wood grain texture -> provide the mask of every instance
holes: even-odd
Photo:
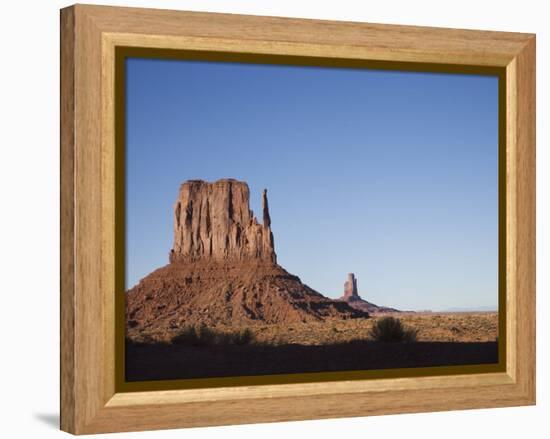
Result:
[[[60,253],[60,265],[61,269],[60,284],[60,306],[61,314],[60,331],[61,353],[60,362],[60,380],[61,384],[60,395],[60,418],[61,428],[66,431],[75,431],[75,358],[74,354],[75,332],[75,310],[74,262],[75,258],[74,245],[74,198],[75,194],[74,179],[75,116],[74,97],[74,81],[75,65],[74,52],[75,46],[74,9],[65,9],[61,13],[60,87],[60,155],[61,159],[60,168],[60,236],[61,240]]]
[[[516,58],[515,74],[516,90],[515,134],[516,150],[515,164],[516,200],[515,260],[516,266],[516,283],[515,287],[517,304],[516,329],[517,350],[516,355],[516,367],[517,379],[526,394],[535,402],[535,379],[536,355],[535,350],[536,314],[535,310],[536,294],[536,155],[536,118],[535,114],[536,96],[536,44],[534,38],[529,40],[523,49]]]
[[[351,416],[533,404],[535,397],[535,51],[533,35],[521,34],[230,15],[76,5],[61,12],[61,238],[61,405],[61,428],[75,434]],[[114,165],[114,50],[119,45],[129,46],[359,59],[421,63],[463,64],[506,68],[507,242],[507,371],[503,373],[412,378],[401,378],[151,392],[115,393],[114,376]]]
[[[75,241],[76,261],[75,265],[76,299],[76,339],[75,346],[76,368],[76,428],[77,432],[84,425],[91,423],[105,402],[103,379],[105,371],[103,366],[107,352],[104,348],[104,311],[101,286],[102,273],[101,259],[102,255],[101,240],[101,105],[101,51],[98,31],[89,17],[76,9],[76,40],[75,57],[76,61],[75,78],[76,108],[75,185],[76,189],[75,204]]]
[[[239,51],[242,44],[256,42],[268,49],[274,42],[276,46],[283,44],[286,49],[305,47],[309,51],[322,52],[322,56],[346,57],[350,55],[372,59],[502,66],[506,66],[519,51],[529,36],[525,34],[407,26],[403,26],[272,17],[265,17],[225,14],[95,6],[79,6],[103,31],[121,34],[155,36],[160,40],[183,36],[198,39],[212,39],[216,42],[236,43],[234,50]]]
[[[507,104],[506,127],[506,160],[507,164],[506,175],[506,242],[507,256],[506,260],[507,280],[507,289],[506,308],[507,312],[506,329],[506,336],[507,352],[516,352],[517,344],[517,278],[517,232],[516,228],[517,222],[517,193],[516,174],[515,170],[517,161],[517,92],[516,69],[517,63],[514,59],[506,68],[506,94]],[[507,372],[515,381],[516,377],[517,363],[515,356],[507,356]]]

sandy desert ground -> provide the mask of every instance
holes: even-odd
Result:
[[[246,327],[220,326],[212,329],[217,333],[235,334],[248,328],[253,332],[252,341],[244,344],[203,344],[199,346],[170,342],[179,331],[130,331],[126,351],[126,380],[132,381],[197,378],[354,370],[363,370],[461,365],[490,364],[498,362],[498,313],[440,313],[396,314],[405,326],[417,330],[417,341],[412,343],[384,343],[373,341],[370,334],[370,328],[381,316],[363,319],[338,320],[286,325],[250,325]]]
[[[360,340],[367,341],[371,339],[369,333],[374,323],[386,315],[376,315],[367,319],[353,319],[345,320],[337,319],[319,322],[299,323],[287,325],[267,325],[263,324],[243,326],[229,326],[219,325],[214,328],[219,331],[231,332],[250,328],[254,334],[257,342],[273,345],[289,344],[312,345],[322,345],[347,342]],[[498,334],[498,314],[494,312],[478,313],[397,313],[392,315],[400,319],[403,324],[418,331],[418,341],[430,342],[491,342],[496,341]],[[138,342],[169,342],[180,329],[166,330],[130,330],[128,334],[129,338]]]

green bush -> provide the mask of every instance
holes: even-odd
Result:
[[[390,316],[388,317],[384,317],[376,321],[370,331],[370,335],[375,341],[395,343],[400,342],[416,342],[417,338],[417,330],[412,328],[408,328],[403,325],[399,319]]]

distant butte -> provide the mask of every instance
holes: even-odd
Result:
[[[357,309],[342,301],[329,299],[301,282],[298,277],[289,273],[277,263],[266,189],[262,195],[262,225],[258,221],[249,206],[249,188],[246,183],[232,179],[223,179],[212,183],[201,180],[186,181],[181,185],[174,207],[174,240],[169,256],[169,264],[152,272],[126,293],[126,322],[130,337],[142,329],[175,329],[189,324],[226,325],[261,324],[289,324],[298,322],[319,321],[331,318],[342,319],[369,317],[367,310]]]
[[[348,273],[347,279],[344,285],[344,295],[339,300],[346,302],[352,307],[356,309],[365,311],[374,314],[402,312],[393,308],[383,306],[379,306],[365,300],[358,294],[357,279],[353,273]]]

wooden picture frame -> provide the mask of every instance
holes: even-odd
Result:
[[[83,5],[77,5],[61,10],[61,430],[77,434],[386,414],[535,404],[535,35],[525,34],[356,23]],[[116,159],[117,130],[115,121],[116,93],[116,51],[122,47],[287,57],[332,60],[336,63],[363,61],[382,66],[392,62],[417,71],[427,66],[445,71],[487,69],[498,72],[504,80],[500,95],[505,104],[500,133],[505,147],[504,189],[500,196],[506,212],[501,223],[505,244],[502,263],[506,267],[503,304],[506,311],[503,320],[506,337],[502,343],[505,360],[503,370],[463,374],[446,373],[423,376],[393,376],[331,380],[254,384],[123,392],[117,383],[116,350],[117,325],[116,284],[116,237],[122,225],[117,221],[115,175],[122,162]]]

